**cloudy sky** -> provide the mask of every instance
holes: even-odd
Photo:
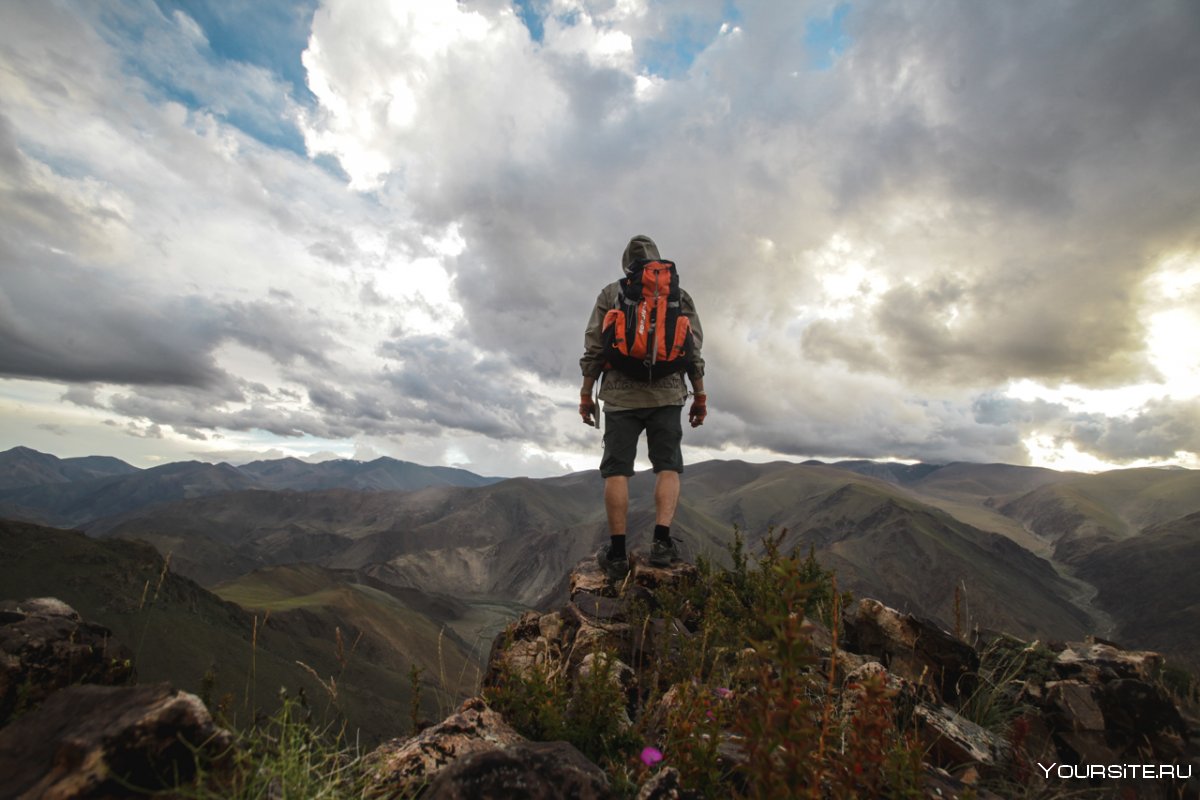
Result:
[[[676,263],[704,321],[710,421],[686,436],[688,458],[871,458],[995,461],[1088,469],[1147,464],[1200,465],[1200,4],[1191,0],[1019,2],[746,2],[727,0],[437,0],[42,0],[0,4],[0,449],[22,444],[63,456],[107,453],[145,467],[165,460],[384,455],[498,475],[548,475],[597,466],[600,436],[575,415],[583,326],[600,287],[619,276],[620,254],[632,234],[650,234]]]

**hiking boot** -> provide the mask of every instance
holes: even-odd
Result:
[[[597,561],[600,568],[612,583],[618,583],[624,580],[630,570],[628,558],[625,556],[609,559],[611,544],[602,547],[597,554]]]
[[[673,538],[662,540],[655,538],[652,542],[651,552],[649,562],[652,566],[662,568],[667,567],[682,560],[675,542],[679,541]]]

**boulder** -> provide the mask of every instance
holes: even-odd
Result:
[[[457,760],[438,773],[425,796],[429,800],[475,800],[479,798],[523,798],[527,800],[615,800],[617,796],[609,787],[604,772],[566,742],[533,742],[524,741],[505,747],[478,751]]]
[[[386,742],[366,757],[365,768],[369,784],[367,796],[374,798],[409,798],[421,787],[427,784],[441,771],[457,760],[476,753],[493,750],[527,741],[508,725],[500,714],[488,708],[480,697],[467,699],[456,712],[437,725],[426,729],[414,737]]]
[[[684,800],[690,796],[683,787],[680,772],[675,767],[665,767],[652,774],[641,786],[635,800]]]
[[[913,719],[928,751],[930,760],[937,765],[950,769],[969,766],[985,776],[1001,774],[1010,757],[1009,749],[1003,739],[947,707],[926,702],[918,702],[913,713]]]
[[[535,669],[549,670],[562,661],[563,653],[573,639],[577,620],[565,618],[559,611],[545,614],[530,611],[524,613],[516,622],[509,625],[493,642],[483,683],[484,687],[497,685],[505,673],[528,675]]]
[[[889,608],[876,600],[864,598],[856,602],[844,616],[845,648],[855,653],[877,657],[892,673],[933,690],[939,700],[952,703],[970,695],[979,665],[979,657],[974,649],[930,621]]]
[[[232,735],[217,726],[198,698],[163,684],[136,687],[74,686],[56,691],[37,709],[0,730],[0,775],[4,775],[3,792],[5,797],[68,799],[130,797],[132,787],[147,790],[168,788],[187,781],[194,774],[197,752],[217,760],[232,747]]]
[[[1186,736],[1188,732],[1187,726],[1175,704],[1160,685],[1132,678],[1121,678],[1106,682],[1099,687],[1096,697],[1111,738],[1123,744],[1134,746],[1161,734]]]
[[[74,609],[57,599],[38,598],[17,602],[7,601],[0,605],[0,725],[35,707],[56,690],[75,684],[123,685],[132,681],[134,674],[130,651],[112,639],[110,630],[100,625],[84,621]]]
[[[632,558],[630,577],[618,585],[607,579],[594,559],[590,557],[579,562],[569,575],[569,600],[562,609],[545,614],[527,612],[494,640],[482,686],[496,686],[506,671],[526,676],[533,667],[552,670],[563,668],[563,661],[573,672],[589,654],[603,652],[614,654],[627,663],[636,664],[652,656],[671,633],[689,635],[679,620],[652,619],[650,624],[635,624],[634,615],[654,610],[653,589],[694,580],[698,573],[694,565],[682,563],[666,568],[652,568],[644,558]]]
[[[1061,677],[1078,679],[1093,683],[1098,683],[1118,678],[1132,678],[1144,681],[1153,681],[1161,671],[1164,662],[1161,654],[1150,651],[1126,651],[1111,643],[1092,638],[1082,643],[1068,643],[1055,659],[1054,668]]]
[[[925,770],[923,787],[924,797],[933,800],[1005,800],[1000,795],[979,786],[971,785],[942,768],[927,766]]]
[[[1045,686],[1045,706],[1054,710],[1060,722],[1060,728],[1065,731],[1078,732],[1082,731],[1101,732],[1106,728],[1105,718],[1095,696],[1094,687],[1081,681],[1050,681]]]

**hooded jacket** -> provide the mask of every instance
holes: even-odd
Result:
[[[579,363],[584,377],[603,377],[599,398],[608,410],[643,408],[686,404],[687,390],[682,373],[672,373],[652,382],[638,381],[616,370],[603,371],[605,360],[603,350],[602,325],[608,311],[618,306],[621,289],[618,281],[605,286],[598,296],[586,328],[584,338],[585,352]],[[681,288],[680,293],[680,310],[690,321],[694,342],[693,361],[687,372],[694,379],[704,376],[704,363],[701,352],[703,334],[695,306],[689,294]],[[643,260],[656,260],[661,258],[656,244],[647,236],[639,235],[631,239],[622,256],[622,270],[628,277],[634,264]]]

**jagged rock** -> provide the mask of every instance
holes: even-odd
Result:
[[[924,779],[924,796],[932,800],[1004,800],[1001,796],[981,787],[970,785],[941,768],[935,767],[929,767],[925,770]]]
[[[84,621],[74,609],[55,598],[38,598],[17,602],[7,601],[0,605],[0,727],[11,718],[35,707],[56,690],[75,684],[121,685],[131,682],[134,673],[129,650],[111,638],[111,631],[100,625]]]
[[[1080,681],[1051,681],[1045,684],[1047,705],[1057,710],[1062,715],[1067,731],[1102,731],[1106,728],[1104,716],[1096,699],[1093,687]]]
[[[879,661],[866,661],[847,675],[844,681],[840,705],[843,713],[851,713],[858,705],[863,692],[861,684],[875,677],[881,677],[890,693],[893,708],[898,718],[909,719],[913,710],[921,700],[922,691],[920,687],[890,672]]]
[[[856,602],[845,614],[846,648],[857,654],[877,656],[890,671],[912,682],[926,686],[935,691],[940,700],[951,703],[969,695],[979,666],[979,657],[973,648],[931,622],[890,608],[875,600],[865,598]]]
[[[633,724],[629,714],[629,709],[633,708],[636,700],[635,672],[632,668],[620,660],[605,653],[587,653],[576,668],[574,685],[578,686],[580,681],[585,681],[597,674],[603,674],[607,669],[607,681],[626,698],[626,705],[618,722],[622,730],[632,728]]]
[[[694,564],[687,562],[679,562],[666,567],[655,567],[650,564],[647,558],[637,557],[631,564],[634,584],[650,593],[662,587],[685,585],[695,580],[699,574],[698,568]]]
[[[640,788],[635,800],[684,800],[687,796],[682,787],[681,776],[678,770],[673,767],[667,767],[656,771]]]
[[[1041,687],[1027,687],[1024,697],[1038,708],[1061,757],[1088,764],[1122,763],[1141,760],[1150,755],[1164,763],[1178,763],[1196,755],[1187,746],[1187,724],[1166,691],[1151,678],[1162,663],[1162,657],[1155,652],[1122,650],[1112,643],[1094,641],[1067,644],[1054,661],[1054,671],[1070,678],[1048,681]]]
[[[913,718],[934,762],[942,767],[953,768],[971,764],[982,774],[998,774],[1009,757],[1008,747],[1001,738],[947,707],[920,701],[914,709]]]
[[[1160,686],[1136,679],[1126,678],[1106,682],[1097,690],[1097,700],[1110,734],[1125,735],[1127,742],[1135,743],[1160,733],[1173,734],[1183,736],[1187,734],[1187,726],[1174,703]]]
[[[1157,653],[1125,651],[1108,641],[1049,646],[1012,641],[1011,656],[993,640],[987,670],[981,680],[980,652],[932,623],[864,598],[843,615],[846,634],[838,640],[818,622],[806,619],[804,628],[816,652],[815,664],[841,693],[837,701],[843,719],[853,716],[864,688],[860,685],[875,675],[884,678],[898,724],[919,733],[925,747],[926,797],[996,798],[986,787],[1011,781],[1033,785],[1036,763],[1139,763],[1145,759],[1181,765],[1196,763],[1196,746],[1188,742],[1186,725],[1174,704],[1154,680],[1163,663]],[[695,643],[688,639],[703,621],[685,607],[677,620],[664,613],[652,591],[666,584],[683,585],[697,576],[693,567],[656,570],[635,558],[630,578],[617,587],[602,575],[592,558],[581,562],[569,576],[570,602],[556,615],[528,615],[510,628],[492,659],[497,664],[536,666],[557,659],[556,667],[574,686],[605,656],[640,669]],[[982,701],[1021,704],[1005,735],[982,728],[962,715],[955,707],[973,698],[976,687],[996,695]],[[669,688],[657,702],[640,709],[639,730],[660,731],[690,696],[687,682]],[[690,797],[675,770],[661,769],[640,788],[639,799]],[[718,768],[732,776],[745,761],[745,744],[727,731],[719,731]],[[751,648],[729,662],[741,673],[758,657]],[[634,702],[646,687],[624,685]]]
[[[199,699],[165,684],[133,687],[73,686],[55,692],[37,709],[0,730],[0,775],[4,775],[4,797],[64,799],[130,797],[129,786],[158,790],[188,780],[194,772],[197,750],[217,759],[230,748],[232,737],[216,725]]]
[[[1092,639],[1086,642],[1061,645],[1051,670],[1062,679],[1037,683],[1026,680],[1018,699],[1037,710],[1020,718],[1023,757],[1017,759],[1028,764],[1067,763],[1081,765],[1111,765],[1141,763],[1188,765],[1200,773],[1200,750],[1188,734],[1188,726],[1174,702],[1154,677],[1163,660],[1157,652],[1127,651],[1110,642]],[[1139,796],[1171,797],[1196,795],[1180,794],[1181,788],[1166,782],[1157,786],[1138,785]],[[1104,785],[1117,791],[1111,780]]]
[[[849,672],[846,677],[845,684],[850,685],[863,682],[877,676],[882,676],[885,680],[892,677],[885,666],[881,662],[875,661],[867,661]]]
[[[631,664],[654,655],[669,630],[677,633],[686,632],[679,620],[652,619],[649,625],[631,625],[632,613],[654,609],[652,588],[694,580],[698,572],[694,565],[682,563],[666,568],[652,568],[644,558],[634,558],[629,579],[616,586],[606,578],[593,557],[578,563],[569,576],[569,600],[563,609],[546,614],[527,612],[494,640],[483,686],[496,686],[506,671],[525,676],[534,666],[555,665],[565,657],[575,669],[589,653],[611,652]]]
[[[408,739],[396,739],[383,744],[366,757],[366,768],[370,786],[367,795],[373,798],[397,798],[408,797],[432,780],[434,776],[454,762],[469,755],[527,741],[506,723],[501,715],[487,707],[482,698],[467,699],[455,713],[441,722]]]
[[[1133,651],[1123,650],[1109,642],[1092,639],[1083,643],[1070,643],[1057,655],[1054,665],[1056,671],[1062,678],[1077,678],[1093,683],[1098,683],[1116,678],[1132,678],[1144,681],[1153,681],[1162,668],[1163,658],[1161,654],[1149,651]]]
[[[535,668],[546,669],[560,660],[565,649],[573,638],[577,622],[565,620],[560,612],[540,614],[531,611],[524,613],[518,621],[510,625],[493,643],[489,658],[487,673],[483,681],[483,686],[495,686],[506,672],[526,676]]]
[[[598,671],[607,671],[609,682],[623,691],[628,691],[635,677],[633,669],[619,659],[615,658],[603,653],[587,653],[580,662],[575,671],[575,680],[585,680],[590,678]]]
[[[479,798],[523,798],[530,800],[615,800],[616,796],[608,786],[606,775],[567,742],[533,742],[523,741],[506,747],[475,752],[459,759],[441,771],[433,781],[425,797],[431,800],[475,800]]]

